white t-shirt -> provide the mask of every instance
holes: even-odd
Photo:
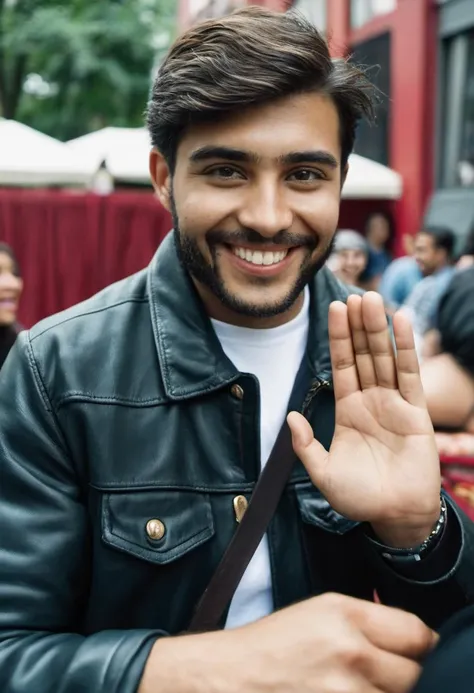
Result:
[[[306,288],[303,307],[299,314],[289,322],[276,328],[262,329],[242,328],[212,319],[212,323],[224,352],[240,372],[252,374],[257,377],[260,387],[260,417],[261,467],[265,465],[287,413],[289,398],[306,348],[309,322],[309,292]],[[235,628],[259,619],[273,612],[271,572],[267,537],[265,535],[247,568],[237,589],[231,604],[225,628]]]

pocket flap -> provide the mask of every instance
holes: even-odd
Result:
[[[148,561],[159,564],[167,564],[179,558],[208,540],[214,535],[214,524],[210,498],[208,494],[175,490],[153,490],[140,491],[123,491],[104,494],[102,501],[102,537],[104,542],[116,548]]]
[[[341,535],[346,533],[360,524],[359,522],[352,521],[335,511],[329,503],[315,486],[311,484],[297,485],[295,489],[301,516],[304,522],[308,524],[317,526],[327,531]]]

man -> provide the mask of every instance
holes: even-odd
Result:
[[[173,211],[175,229],[159,249],[149,268],[61,315],[48,319],[21,338],[0,377],[0,434],[2,554],[0,564],[0,690],[4,693],[93,691],[99,693],[299,692],[407,693],[420,674],[420,663],[437,639],[432,630],[474,597],[473,528],[449,500],[440,499],[439,463],[419,377],[411,330],[403,315],[393,320],[398,356],[394,357],[381,299],[375,294],[351,296],[324,266],[337,225],[340,197],[358,118],[371,113],[370,88],[362,73],[350,63],[331,61],[326,44],[312,26],[293,16],[249,9],[190,30],[178,40],[159,70],[147,116],[154,143],[149,166],[158,198]],[[305,412],[289,415],[297,464],[264,540],[252,559],[223,620],[224,632],[182,635],[233,534],[289,408]],[[386,606],[371,603],[375,589]]]
[[[404,234],[403,239],[403,243],[405,255],[394,260],[389,265],[384,272],[378,289],[384,300],[387,310],[393,312],[402,306],[423,276],[417,262],[413,256],[414,250],[414,237],[410,234]]]
[[[433,343],[433,334],[439,302],[453,275],[454,269],[452,265],[455,243],[454,233],[448,229],[434,227],[424,229],[415,236],[414,256],[422,274],[423,278],[414,288],[403,307],[403,311],[408,315],[413,327],[419,357],[426,357],[431,356],[435,347]]]

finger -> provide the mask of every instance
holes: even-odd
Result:
[[[348,297],[347,303],[349,323],[352,335],[353,346],[360,385],[361,389],[368,389],[377,386],[377,379],[373,359],[370,350],[366,331],[363,323],[362,314],[362,296],[355,294]]]
[[[292,412],[287,416],[287,421],[291,431],[293,448],[295,453],[304,465],[315,486],[320,486],[320,481],[323,477],[324,469],[328,456],[328,452],[314,437],[312,429],[307,420],[300,414],[296,412]]]
[[[351,333],[348,316],[347,307],[344,303],[337,301],[331,304],[329,308],[329,332],[331,359],[333,372],[333,381],[335,397],[336,401],[348,396],[360,390],[360,387],[354,353]]]
[[[421,379],[418,359],[415,348],[415,344],[413,332],[409,318],[402,311],[398,311],[393,318],[393,325],[395,341],[397,352],[397,370],[399,390],[403,398],[410,403],[416,406],[425,407],[425,398]]]
[[[396,655],[409,658],[415,661],[421,661],[433,648],[437,641],[437,635],[429,628],[415,615],[398,609],[360,600],[351,600],[350,608],[359,628],[368,640],[376,647]]]
[[[362,317],[367,336],[369,348],[371,353],[377,378],[378,385],[382,387],[393,389],[398,388],[396,364],[392,340],[389,329],[382,297],[377,292],[367,292],[362,298]]]
[[[413,689],[421,674],[422,669],[419,663],[410,659],[381,650],[374,647],[363,667],[363,673],[366,679],[377,688],[387,693],[407,693]]]

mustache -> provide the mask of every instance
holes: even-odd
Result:
[[[259,233],[252,229],[243,229],[239,231],[228,232],[217,230],[208,231],[206,234],[206,241],[210,247],[220,244],[235,245],[243,245],[248,246],[253,244],[261,246],[268,246],[270,249],[272,246],[305,247],[311,250],[315,249],[318,244],[318,239],[313,236],[292,233],[285,230],[279,232],[271,238],[263,237]]]

